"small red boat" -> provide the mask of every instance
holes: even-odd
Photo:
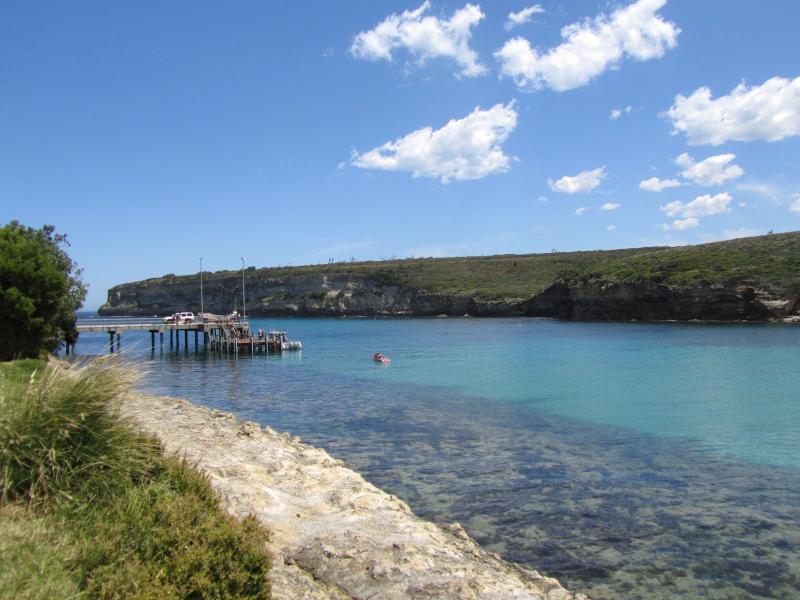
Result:
[[[388,364],[391,362],[389,358],[385,356],[381,353],[380,352],[376,352],[373,357],[373,361],[384,364]]]

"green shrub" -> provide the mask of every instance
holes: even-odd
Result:
[[[0,360],[9,360],[16,357],[35,358],[42,353],[55,351],[62,339],[74,344],[77,339],[75,311],[80,308],[87,291],[80,279],[81,272],[62,247],[69,245],[65,235],[55,233],[54,226],[47,225],[37,230],[12,221],[0,229]]]
[[[303,293],[303,298],[311,300],[324,300],[327,296],[327,291],[323,290],[310,290]]]
[[[162,471],[145,484],[132,488],[98,516],[86,523],[84,530],[91,533],[82,561],[86,572],[84,584],[92,596],[136,595],[141,597],[268,598],[266,533],[251,516],[240,522],[223,512],[206,479],[183,462],[172,458],[164,461]]]
[[[115,368],[109,359],[100,359],[78,369],[33,361],[3,365],[0,375],[0,516],[28,511],[29,521],[17,518],[16,525],[0,527],[0,566],[24,573],[42,573],[27,597],[72,597],[72,589],[91,598],[269,598],[267,533],[253,517],[237,520],[223,511],[206,478],[182,460],[165,456],[158,442],[133,430],[117,417],[116,408],[129,390],[132,375]],[[21,584],[20,576],[0,576],[0,597],[13,596]]]
[[[114,414],[114,408],[128,388],[131,377],[121,370],[111,368],[109,361],[97,361],[81,369],[71,369],[57,362],[33,371],[27,382],[5,375],[0,387],[0,499],[7,501],[21,499],[31,503],[47,505],[79,497],[88,502],[112,493],[114,488],[128,484],[130,479],[144,476],[157,457],[154,440],[147,441],[124,426]]]
[[[605,261],[583,271],[583,276],[591,272],[593,278],[623,282],[636,282],[647,281],[676,285],[712,284],[730,286],[748,285],[780,295],[793,294],[800,290],[800,232],[737,239],[700,245],[642,251],[632,256],[621,257]]]

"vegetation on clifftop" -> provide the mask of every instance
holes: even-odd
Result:
[[[247,269],[248,286],[266,283],[280,285],[304,278],[358,278],[376,292],[382,287],[395,286],[433,294],[464,295],[482,300],[525,299],[541,291],[559,279],[578,281],[602,280],[624,282],[648,282],[690,286],[705,283],[729,286],[750,285],[778,295],[800,293],[800,231],[698,245],[668,248],[655,247],[613,250],[477,257],[423,258],[253,269]],[[199,283],[198,274],[182,276],[171,275],[123,285],[162,285]],[[234,271],[206,273],[206,283],[209,287],[225,279],[235,286],[241,273]]]
[[[781,294],[800,294],[800,232],[789,233],[738,239],[728,241],[643,252],[632,256],[603,262],[576,274],[583,279],[610,280],[624,282],[639,282],[643,281],[676,285],[697,285],[703,282],[728,286],[747,285]]]
[[[544,289],[564,272],[586,269],[605,261],[634,255],[647,249],[622,249],[605,251],[555,252],[546,254],[502,255],[478,257],[428,258],[357,262],[347,262],[319,265],[263,268],[245,272],[249,286],[266,281],[285,281],[307,277],[350,277],[368,280],[373,288],[395,286],[422,291],[426,293],[464,295],[490,300],[508,298],[525,298]],[[130,284],[164,285],[199,282],[199,274],[181,276],[169,275]],[[235,271],[219,271],[205,274],[206,285],[210,287],[220,280],[228,277],[235,286],[242,274]]]

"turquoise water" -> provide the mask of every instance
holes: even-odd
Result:
[[[127,333],[123,339],[126,358],[145,361],[149,376],[142,385],[155,392],[187,397],[294,433],[340,457],[378,485],[406,499],[419,514],[440,522],[458,521],[482,543],[510,558],[560,578],[569,587],[601,597],[800,597],[800,331],[799,327],[764,325],[587,324],[533,319],[254,320],[254,327],[285,328],[305,345],[302,354],[237,360],[187,350],[150,352],[148,336]],[[103,352],[106,337],[85,335],[78,346],[79,353]],[[379,350],[392,357],[388,367],[372,363],[370,355]]]

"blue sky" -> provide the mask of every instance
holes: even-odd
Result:
[[[0,31],[0,222],[16,219],[30,225],[52,224],[67,234],[90,287],[87,308],[99,307],[111,285],[161,274],[198,272],[201,255],[208,270],[240,267],[242,255],[248,265],[264,266],[414,256],[471,255],[690,243],[800,228],[800,4],[794,1],[690,0],[587,1],[379,2],[375,1],[284,3],[139,2],[17,3],[5,5]]]

